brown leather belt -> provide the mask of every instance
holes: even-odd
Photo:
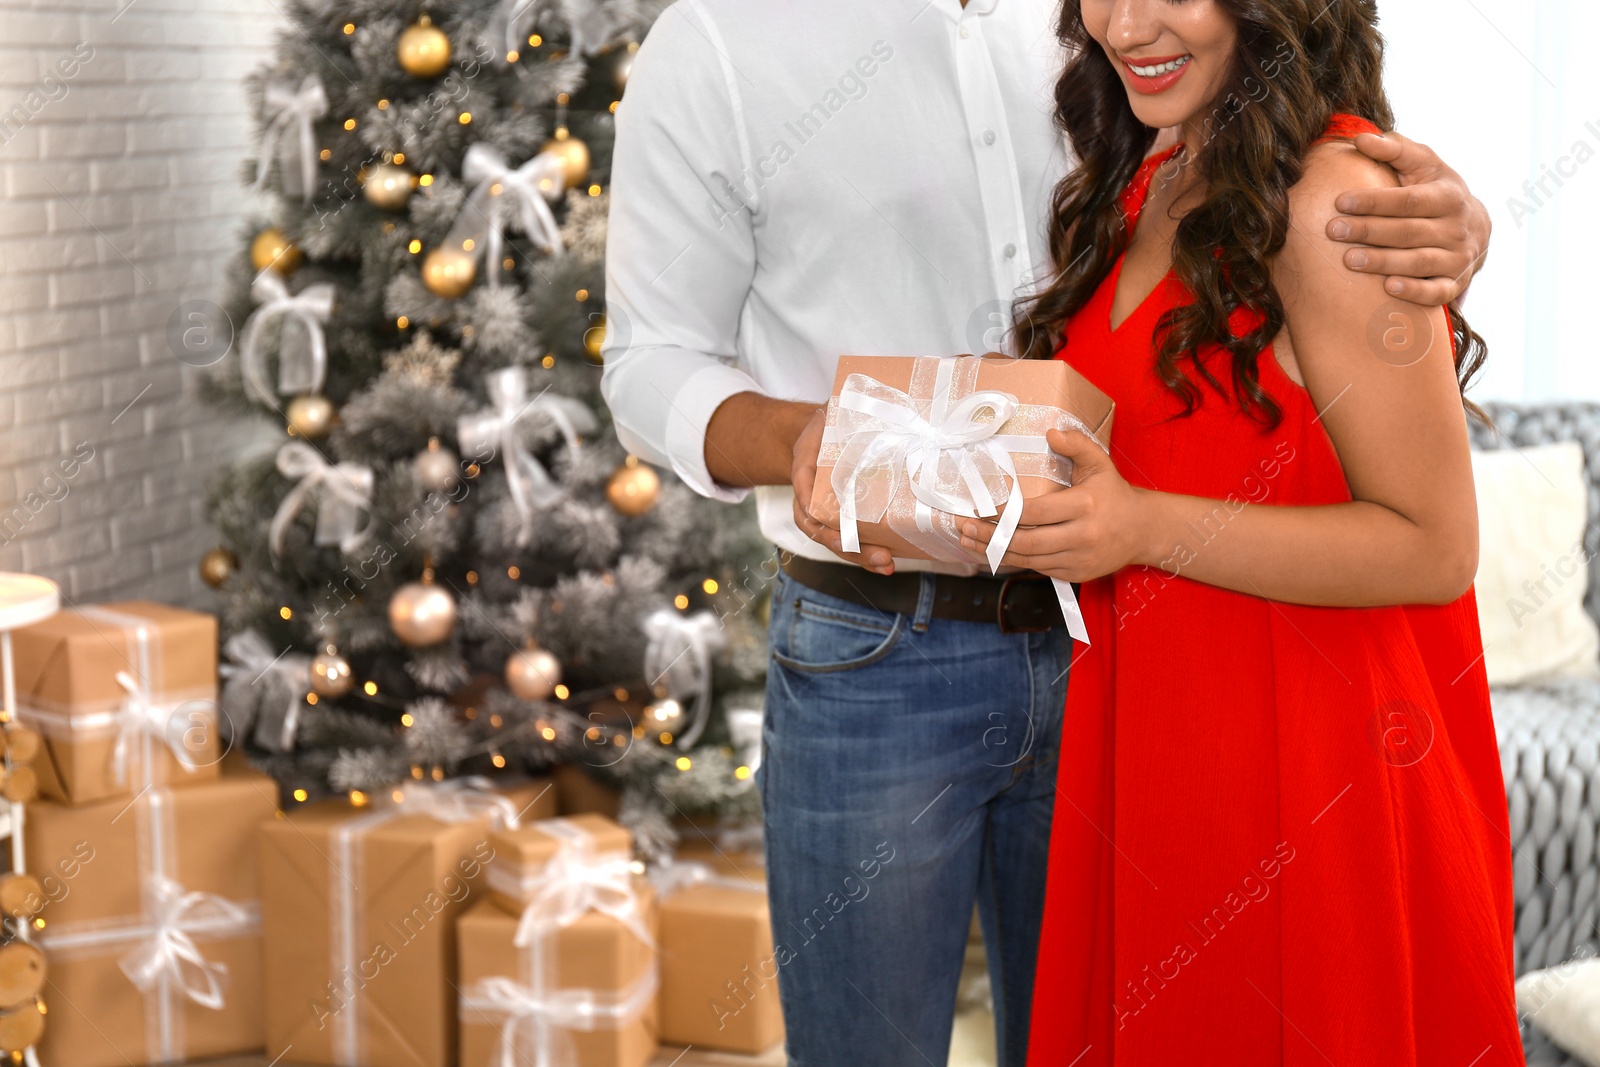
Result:
[[[1059,601],[1050,580],[1031,571],[1009,575],[968,577],[936,574],[932,614],[934,618],[996,624],[1003,633],[1041,632],[1063,624]],[[886,576],[855,566],[790,555],[780,566],[791,579],[820,593],[876,609],[886,614],[916,615],[921,591],[921,572],[899,572]]]

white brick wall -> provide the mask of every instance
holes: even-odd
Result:
[[[270,0],[0,0],[0,342],[0,570],[25,570],[55,578],[73,603],[132,596],[193,603],[203,596],[194,564],[216,538],[204,527],[203,498],[215,462],[241,435],[197,401],[198,372],[175,359],[166,340],[167,320],[187,300],[218,300],[219,265],[238,248],[242,219],[256,204],[236,180],[251,134],[240,77],[267,60],[283,18]]]

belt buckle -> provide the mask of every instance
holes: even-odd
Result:
[[[1008,594],[1017,580],[1027,578],[1026,573],[1007,576],[1002,583],[997,599],[997,616],[996,621],[1000,632],[1004,634],[1045,632],[1051,629],[1050,625],[1027,627],[1012,626],[1008,622],[1006,606]]]

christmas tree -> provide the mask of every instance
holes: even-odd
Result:
[[[577,767],[620,788],[623,815],[648,853],[662,852],[677,814],[750,814],[765,656],[761,596],[775,567],[748,511],[709,502],[624,453],[599,398],[607,186],[615,113],[635,48],[660,8],[639,0],[359,0],[337,6],[303,0],[290,4],[275,66],[251,77],[259,149],[244,179],[273,194],[274,214],[250,229],[229,282],[229,318],[241,324],[236,350],[213,382],[214,402],[274,418],[288,434],[227,470],[213,493],[212,518],[225,540],[201,565],[224,594],[225,714],[232,740],[299,799],[389,789],[403,781]]]

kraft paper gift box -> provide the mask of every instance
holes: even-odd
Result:
[[[479,893],[484,866],[493,855],[488,832],[549,801],[548,782],[535,780],[496,785],[484,779],[456,779],[438,783],[414,783],[358,801],[341,797],[304,805],[262,824],[260,837],[266,1045],[268,1059],[285,1054],[291,1062],[349,1067],[451,1067],[456,1047],[455,922]]]
[[[19,719],[43,734],[43,750],[34,764],[42,795],[72,803],[86,803],[132,794],[147,785],[180,785],[217,778],[221,747],[217,727],[217,626],[212,616],[148,602],[126,602],[65,611],[13,633]]]
[[[856,528],[860,542],[887,546],[896,557],[982,564],[960,547],[958,516],[1003,517],[1008,505],[1070,483],[1071,463],[1050,451],[1045,439],[1048,429],[1081,429],[1108,448],[1114,402],[1063,361],[971,356],[952,357],[842,356],[838,362],[809,511],[823,521]]]
[[[23,829],[29,867],[45,885],[44,925],[31,935],[47,959],[47,983],[41,996],[49,1012],[38,1051],[43,1064],[77,1067],[124,1067],[254,1051],[263,1044],[260,928],[256,827],[276,810],[276,783],[255,772],[229,773],[218,779],[176,789],[150,788],[136,797],[72,807],[46,802],[28,805]]]
[[[490,835],[495,854],[488,873],[491,898],[473,907],[458,924],[461,990],[461,1067],[522,1067],[526,1064],[565,1064],[571,1067],[644,1067],[655,1054],[658,978],[655,955],[655,903],[651,886],[633,871],[630,833],[601,815],[587,815],[543,821]]]
[[[784,1032],[777,982],[779,963],[775,953],[765,881],[718,871],[702,863],[681,861],[668,865],[653,877],[659,896],[659,936],[661,987],[659,1000],[661,1039],[664,1043],[752,1054],[764,1052],[781,1042]]]

